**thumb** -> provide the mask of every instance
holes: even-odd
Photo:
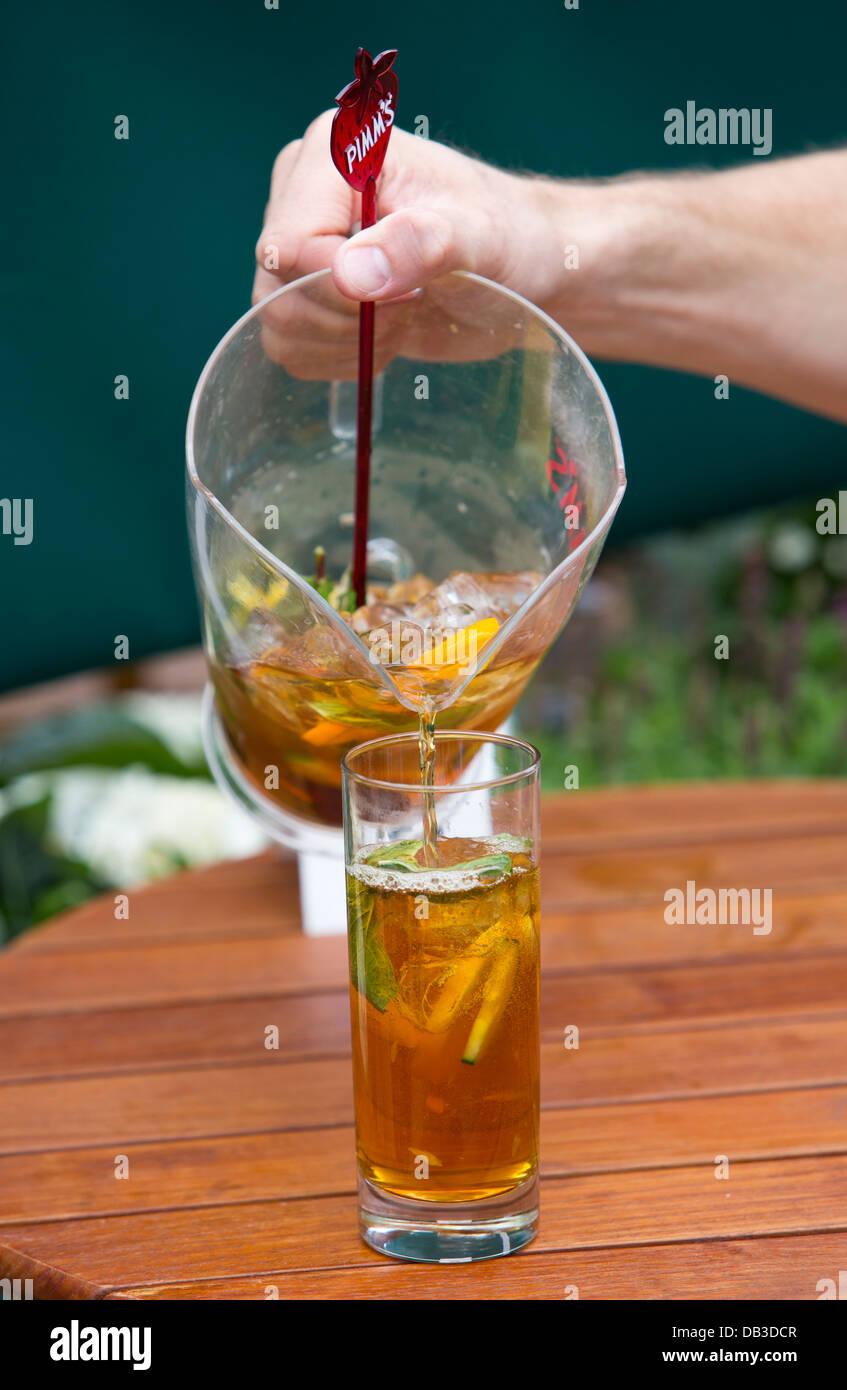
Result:
[[[429,209],[418,208],[395,212],[349,239],[336,253],[332,268],[334,282],[342,293],[353,299],[384,300],[403,295],[442,274],[455,269],[473,269],[471,251],[449,217]]]

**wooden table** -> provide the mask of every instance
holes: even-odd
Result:
[[[0,957],[0,1276],[33,1278],[36,1297],[53,1298],[542,1298],[718,1298],[817,1299],[820,1282],[847,1268],[847,786],[828,782],[574,792],[544,802],[543,1213],[540,1237],[525,1253],[475,1266],[402,1265],[367,1250],[356,1233],[345,942],[299,935],[294,865],[265,857],[186,874],[130,896],[130,919],[115,921],[112,898],[100,899],[23,937]],[[773,931],[755,936],[750,926],[668,926],[663,894],[690,879],[698,886],[773,889]],[[580,1027],[579,1050],[563,1047],[564,1028]],[[265,1051],[264,1029],[279,1027],[279,1051]],[[114,1176],[123,1154],[129,1177]]]

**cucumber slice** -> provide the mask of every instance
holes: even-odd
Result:
[[[446,1031],[460,1014],[476,988],[489,963],[487,956],[482,953],[478,955],[462,957],[454,962],[452,972],[441,987],[439,995],[426,1020],[426,1031],[430,1033],[438,1033]]]
[[[518,968],[520,951],[517,941],[507,938],[498,950],[487,980],[482,1004],[470,1032],[462,1057],[462,1062],[472,1065],[477,1063],[511,996]]]

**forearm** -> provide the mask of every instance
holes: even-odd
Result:
[[[847,422],[847,150],[835,152],[706,174],[648,175],[585,184],[535,179],[533,185],[558,244],[559,275],[544,306],[595,356],[680,368],[712,377],[725,373],[731,380]],[[567,268],[567,246],[577,247],[578,268]]]

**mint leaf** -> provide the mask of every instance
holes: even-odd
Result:
[[[329,601],[335,586],[332,580],[325,576],[318,578],[314,576],[307,578],[306,582],[324,598]]]
[[[362,885],[348,875],[348,906],[349,950],[352,981],[358,993],[367,998],[381,1013],[397,992],[396,976],[378,929],[373,922],[374,898],[368,896]]]
[[[310,708],[325,719],[352,723],[356,721],[351,718],[350,705],[341,700],[329,698],[324,700],[311,701]]]
[[[479,877],[485,879],[493,879],[510,875],[512,871],[512,864],[511,857],[505,853],[485,856],[474,860],[464,862],[451,866],[451,871],[473,872]]]
[[[423,843],[420,839],[395,842],[372,851],[366,858],[366,862],[370,865],[377,868],[404,872],[421,872],[423,867],[416,858],[417,854],[423,847]]]
[[[495,845],[501,850],[515,854],[519,853],[530,854],[532,850],[532,840],[528,837],[520,837],[507,833],[501,833],[494,836],[489,840],[490,844]]]
[[[421,863],[417,856],[424,846],[421,840],[397,841],[389,845],[377,848],[367,855],[365,862],[372,867],[399,872],[426,872],[427,866]],[[512,859],[509,853],[498,853],[443,867],[447,873],[473,872],[483,879],[493,879],[510,875],[512,871]]]

